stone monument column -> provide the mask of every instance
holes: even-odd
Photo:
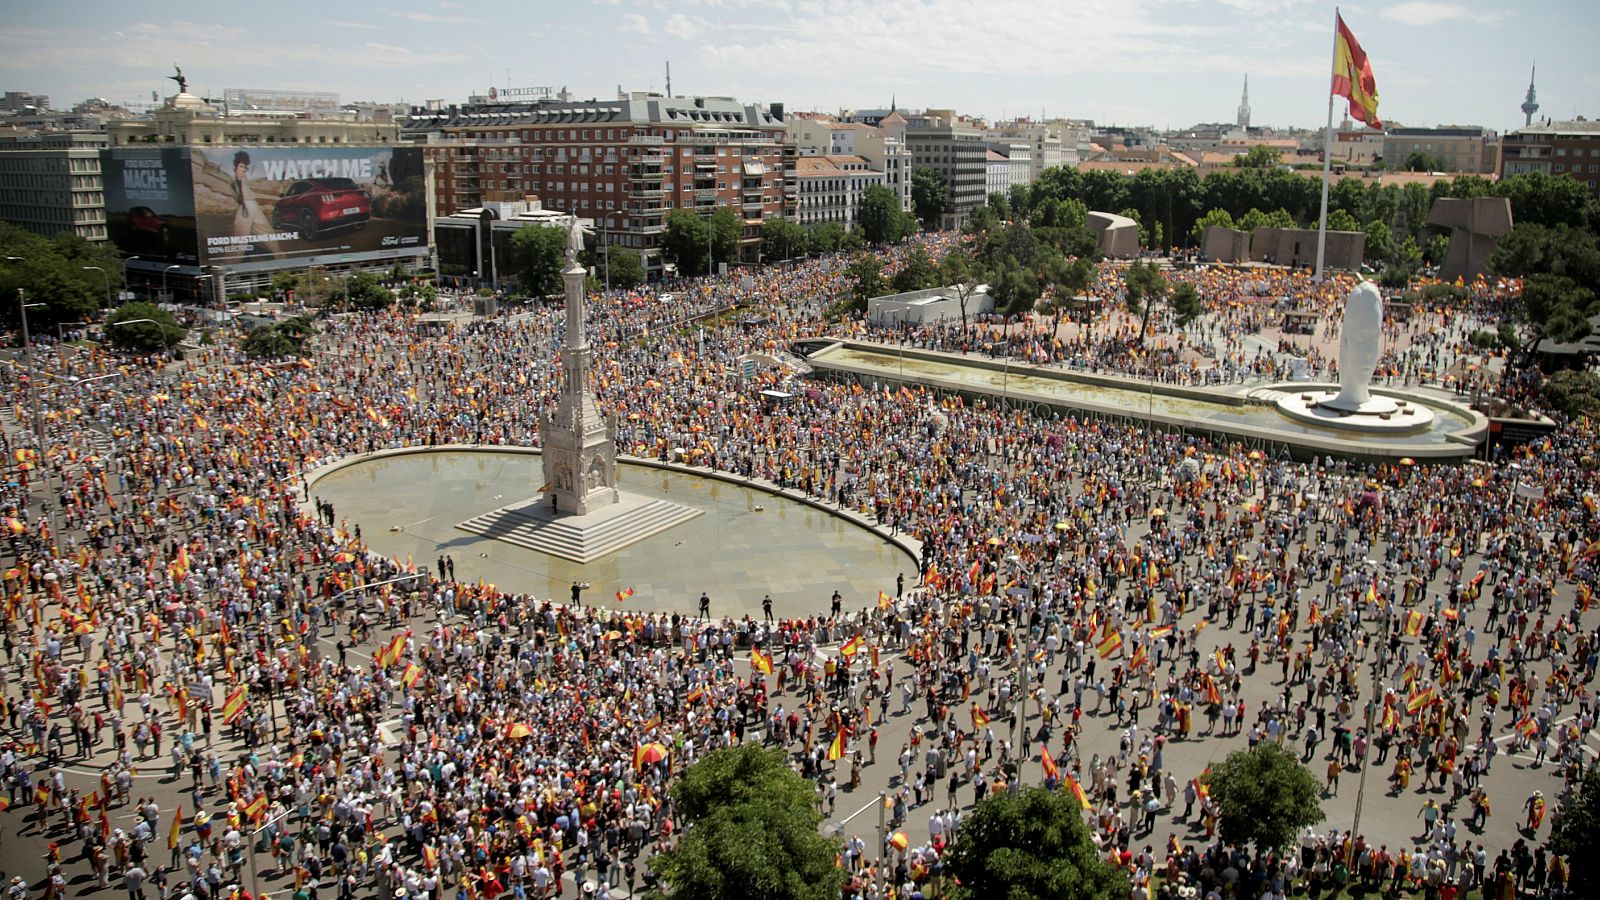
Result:
[[[561,351],[562,382],[557,410],[541,424],[542,460],[547,498],[552,498],[556,513],[581,516],[620,501],[616,473],[614,425],[601,416],[589,384],[593,356],[585,331],[584,299],[587,270],[577,262],[577,254],[583,249],[583,235],[574,216],[567,236],[566,265],[562,272],[565,288],[566,330]]]

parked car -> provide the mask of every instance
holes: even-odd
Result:
[[[277,228],[296,230],[304,240],[312,240],[328,232],[346,229],[361,230],[371,217],[371,200],[365,190],[349,178],[318,178],[295,181],[287,188],[274,207],[273,222]]]

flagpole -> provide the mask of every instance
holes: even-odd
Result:
[[[1323,172],[1322,177],[1320,210],[1314,279],[1320,282],[1323,278],[1325,255],[1330,177],[1331,168],[1334,98],[1331,80],[1333,72],[1337,66],[1338,54],[1338,33],[1339,11],[1336,6],[1336,15],[1332,59],[1329,72],[1328,104],[1326,125],[1324,133]]]

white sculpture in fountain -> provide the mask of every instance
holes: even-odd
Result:
[[[1339,351],[1340,379],[1337,392],[1323,385],[1300,387],[1289,385],[1273,386],[1277,408],[1285,415],[1305,423],[1333,429],[1378,433],[1406,432],[1426,428],[1435,415],[1427,405],[1397,398],[1387,393],[1375,394],[1370,387],[1382,353],[1383,300],[1377,286],[1363,280],[1346,297]]]
[[[1369,415],[1392,412],[1398,407],[1392,398],[1371,395],[1370,385],[1382,351],[1383,302],[1378,288],[1369,281],[1362,281],[1347,295],[1339,347],[1340,391],[1333,399],[1323,401],[1318,405],[1352,413]]]

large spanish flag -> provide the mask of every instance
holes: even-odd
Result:
[[[1368,56],[1343,21],[1342,16],[1336,13],[1336,35],[1332,85],[1332,95],[1348,98],[1350,115],[1375,129],[1383,128],[1377,113],[1379,100],[1373,70]]]

